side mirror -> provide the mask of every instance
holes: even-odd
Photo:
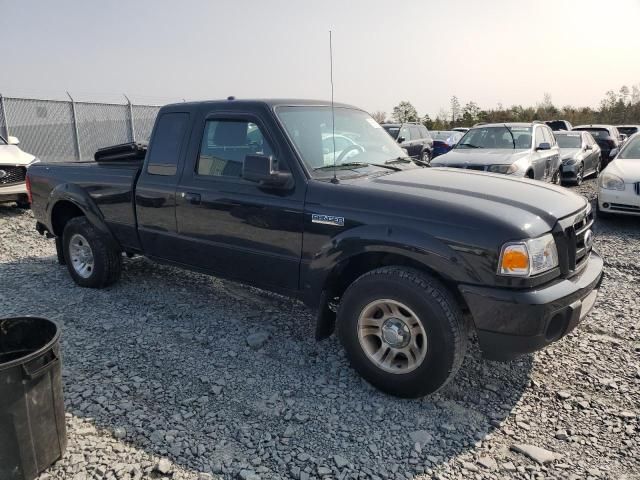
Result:
[[[612,148],[614,149],[610,150],[609,156],[611,159],[617,156],[618,152],[619,152],[618,148]]]
[[[624,142],[627,140],[628,136],[625,134],[620,134],[620,139],[623,143]]]
[[[406,141],[405,137],[399,136],[397,139],[397,143],[402,143]]]
[[[584,150],[586,151],[591,150],[594,148],[590,145],[585,145]]]
[[[541,151],[546,150],[550,150],[551,148],[551,147],[550,143],[546,142],[542,142],[537,146],[536,150]]]
[[[14,136],[8,136],[7,141],[9,145],[18,145],[20,142],[18,138]]]
[[[277,163],[271,156],[261,155],[247,155],[243,163],[242,176],[246,180],[259,183],[265,186],[279,188],[286,187],[292,178],[290,173],[277,171]]]

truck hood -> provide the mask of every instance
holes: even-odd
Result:
[[[422,203],[421,209],[413,209],[412,213],[420,211],[419,216],[426,218],[448,218],[452,222],[460,222],[464,218],[485,219],[480,222],[487,229],[500,225],[524,238],[538,236],[552,229],[558,220],[585,208],[587,202],[585,198],[572,192],[565,188],[533,180],[516,178],[498,174],[491,174],[460,169],[438,168],[426,168],[399,172],[371,179],[365,186],[369,188],[412,197],[411,203]],[[447,212],[454,214],[457,218],[447,217]]]
[[[501,149],[484,149],[456,148],[432,161],[433,166],[463,165],[467,163],[471,165],[485,165],[510,164],[515,162],[520,159],[529,155],[531,151],[520,149],[515,150]]]
[[[36,158],[32,155],[24,152],[18,147],[14,145],[0,145],[0,165],[28,165]]]

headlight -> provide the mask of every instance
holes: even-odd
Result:
[[[535,239],[530,239],[517,242],[509,242],[502,247],[499,263],[498,272],[500,275],[525,277],[533,276],[550,270],[558,266],[558,256],[555,241],[551,234],[546,234]]]
[[[511,174],[517,171],[517,167],[514,163],[509,165],[493,165],[489,166],[488,170],[489,172],[505,174]]]
[[[610,173],[606,173],[601,174],[600,179],[600,184],[601,188],[610,190],[614,190],[625,191],[625,186],[624,181],[619,177]]]

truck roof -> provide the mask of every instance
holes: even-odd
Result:
[[[236,106],[242,105],[247,108],[264,107],[273,108],[279,106],[332,106],[330,101],[306,99],[237,99],[231,96],[230,98],[221,100],[211,100],[184,102],[169,104],[162,108],[197,108],[205,105],[210,107],[219,106],[226,106],[232,104]],[[361,110],[360,108],[347,104],[335,102],[333,106]]]

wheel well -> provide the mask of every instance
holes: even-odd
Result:
[[[76,205],[69,201],[64,200],[56,203],[52,209],[51,218],[53,231],[52,233],[57,236],[61,236],[68,221],[76,217],[84,216],[83,211]]]
[[[369,252],[357,255],[346,260],[337,265],[328,276],[325,282],[325,289],[327,292],[327,298],[330,302],[337,297],[341,297],[351,283],[364,274],[372,270],[385,266],[403,266],[413,268],[428,273],[439,280],[446,286],[456,298],[460,304],[461,308],[466,309],[466,305],[461,295],[456,287],[449,281],[443,278],[440,274],[421,263],[415,260],[405,256],[396,254],[380,252]]]
[[[532,170],[528,170],[526,173],[526,176],[531,179],[535,178],[534,177],[534,174]]]

